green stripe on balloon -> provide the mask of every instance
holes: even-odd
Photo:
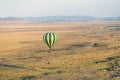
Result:
[[[43,39],[46,44],[49,45],[48,41],[47,40],[47,36],[45,36],[49,34],[47,32],[45,35],[44,33]]]
[[[53,41],[54,37],[53,39],[53,33],[51,33],[51,48],[53,45]]]

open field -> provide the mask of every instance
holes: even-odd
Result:
[[[29,22],[16,24],[12,23],[11,25],[8,21],[8,24],[4,24],[0,23],[0,80],[120,80],[120,23],[119,21],[107,22],[94,22],[90,21],[92,22],[68,22],[46,23],[27,23]],[[47,46],[43,41],[42,37],[45,32],[54,32],[58,34],[58,40],[56,44],[55,44],[51,53],[49,53],[49,50]]]

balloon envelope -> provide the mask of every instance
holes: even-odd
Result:
[[[57,33],[51,32],[47,32],[49,33],[45,33],[43,36],[43,39],[46,44],[47,44],[50,49],[53,47],[54,43],[56,43],[56,42],[58,38],[59,37],[55,34]]]

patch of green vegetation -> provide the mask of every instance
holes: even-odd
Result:
[[[95,62],[96,64],[106,62],[114,61],[118,60],[119,61],[120,60],[120,56],[116,56],[112,57],[109,57],[104,60],[100,60]]]
[[[106,58],[107,61],[118,60],[120,60],[120,56],[113,56],[115,57],[110,57]]]
[[[110,71],[119,70],[120,68],[120,56],[112,56],[114,57],[109,57],[104,60],[94,62],[97,64],[100,63],[107,63],[107,66],[109,67],[105,68],[99,70],[103,70]]]
[[[51,75],[56,73],[53,72],[45,72],[41,74],[45,75]]]
[[[28,76],[20,77],[19,80],[32,80],[36,79],[36,76],[32,75]]]
[[[46,75],[51,75],[56,74],[60,74],[64,71],[60,70],[55,71],[57,72],[44,72],[41,74]]]
[[[114,61],[109,63],[108,64],[109,67],[105,68],[105,70],[110,71],[112,71],[120,69],[120,62],[118,61]]]
[[[58,67],[50,67],[47,69],[56,69],[60,67]]]
[[[102,60],[94,62],[97,64],[99,63],[108,62],[105,60]]]
[[[4,64],[0,63],[0,66],[3,67],[16,68],[27,69],[21,66],[14,65],[8,64]]]

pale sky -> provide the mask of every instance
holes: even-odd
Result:
[[[0,17],[11,17],[9,16],[16,17],[33,17],[50,16],[87,16],[104,17],[115,17],[120,16],[120,0],[0,0]]]

